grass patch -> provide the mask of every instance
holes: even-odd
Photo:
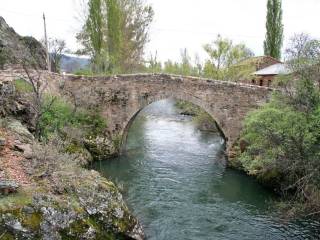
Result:
[[[19,92],[22,93],[29,93],[33,91],[32,85],[30,83],[23,79],[18,79],[14,80],[15,89]]]
[[[81,69],[77,70],[74,72],[73,73],[74,75],[87,76],[93,76],[94,74],[91,69],[87,68],[88,69]]]
[[[54,102],[49,111],[45,112],[42,117],[40,121],[41,136],[47,139],[56,132],[62,134],[63,130],[66,126],[70,127],[74,129],[79,129],[84,132],[85,135],[95,136],[101,134],[107,126],[107,124],[104,118],[100,116],[99,111],[95,109],[90,111],[83,109],[78,109],[74,112],[74,108],[71,103],[62,98],[57,98]],[[47,101],[50,101],[49,97]]]
[[[7,196],[0,196],[0,212],[3,212],[8,210],[9,209],[13,209],[20,208],[29,204],[31,204],[32,200],[32,196],[31,192],[28,192],[28,190],[22,190],[14,194]]]

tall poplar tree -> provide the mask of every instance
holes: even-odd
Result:
[[[153,10],[150,5],[146,5],[144,0],[88,0],[88,13],[86,23],[81,31],[77,36],[78,41],[83,45],[84,49],[80,50],[80,53],[89,54],[92,56],[93,70],[96,72],[105,72],[114,73],[119,72],[124,73],[131,72],[140,67],[143,62],[143,55],[145,46],[148,40],[148,34],[149,26],[153,18]]]
[[[77,38],[81,40],[81,42],[85,48],[84,53],[90,53],[92,56],[92,64],[94,72],[102,72],[106,71],[107,67],[107,60],[108,56],[107,55],[106,48],[107,44],[104,36],[105,34],[106,28],[104,20],[102,5],[102,0],[90,0],[88,3],[88,15],[87,20],[82,32],[78,34]]]
[[[122,31],[121,31],[123,19],[123,14],[121,11],[120,6],[117,0],[106,0],[107,22],[107,39],[108,47],[107,45],[109,56],[109,69],[111,70],[118,71],[121,65],[121,53],[123,37],[122,36]]]
[[[275,57],[273,58],[280,59],[281,57],[281,50],[283,42],[283,34],[282,13],[282,7],[281,0],[268,0],[267,7],[267,17],[266,28],[267,32],[266,34],[266,38],[264,42],[264,54],[268,56]]]

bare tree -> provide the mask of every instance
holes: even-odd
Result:
[[[45,93],[48,88],[48,81],[47,76],[42,76],[43,71],[39,62],[40,61],[32,52],[31,55],[26,54],[22,54],[18,57],[12,55],[11,57],[14,62],[21,67],[22,71],[15,76],[19,79],[22,79],[29,83],[32,89],[33,90],[29,93],[22,94],[27,98],[30,109],[32,115],[32,124],[34,128],[36,138],[40,140],[41,129],[40,122],[43,115],[51,109],[56,97],[46,97]]]
[[[42,77],[42,72],[35,68],[30,68],[30,65],[26,64],[27,63],[22,63],[21,65],[24,71],[23,78],[30,84],[32,88],[32,92],[29,96],[31,97],[29,104],[31,109],[31,111],[34,115],[33,122],[35,130],[35,134],[36,138],[40,140],[41,134],[41,127],[40,125],[42,116],[51,109],[57,97],[51,96],[46,98],[45,93],[48,87],[48,80],[46,77]]]
[[[50,39],[49,42],[49,49],[51,56],[51,60],[52,68],[53,72],[59,72],[61,63],[61,61],[63,54],[66,50],[66,43],[64,40],[58,39]]]
[[[50,55],[51,64],[51,68],[53,72],[58,72],[60,71],[60,67],[61,61],[63,54],[64,53],[67,51],[66,44],[65,40],[53,38],[50,38],[48,42],[48,46]],[[42,45],[45,46],[45,41],[43,40],[41,40]]]
[[[289,46],[286,50],[286,61],[293,71],[299,72],[319,64],[320,62],[320,41],[311,37],[307,34],[303,33],[299,33],[301,34],[296,34],[291,38]]]

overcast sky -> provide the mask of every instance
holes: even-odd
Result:
[[[158,57],[163,61],[169,58],[175,60],[179,59],[181,49],[187,48],[193,57],[198,52],[201,58],[207,57],[202,49],[203,44],[213,41],[218,34],[231,39],[237,43],[243,42],[253,50],[257,56],[263,54],[263,42],[265,34],[266,4],[268,0],[147,0],[155,9],[155,18],[150,31],[150,42],[147,47],[146,54],[158,52]],[[79,0],[0,0],[0,14],[20,35],[31,35],[39,39],[43,38],[43,30],[42,13],[46,12],[49,37],[61,38],[66,40],[69,48],[74,50],[78,47],[74,37],[81,27],[81,21],[77,18],[81,12],[79,6]],[[314,37],[320,38],[320,0],[283,0],[283,21],[285,29],[285,43],[295,33],[303,32],[308,33]]]

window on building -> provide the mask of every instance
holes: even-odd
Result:
[[[271,85],[271,80],[268,80],[268,87],[272,86]]]
[[[259,85],[262,86],[263,86],[263,79],[261,79]]]
[[[254,86],[256,83],[255,79],[251,79],[253,80],[251,81]]]

